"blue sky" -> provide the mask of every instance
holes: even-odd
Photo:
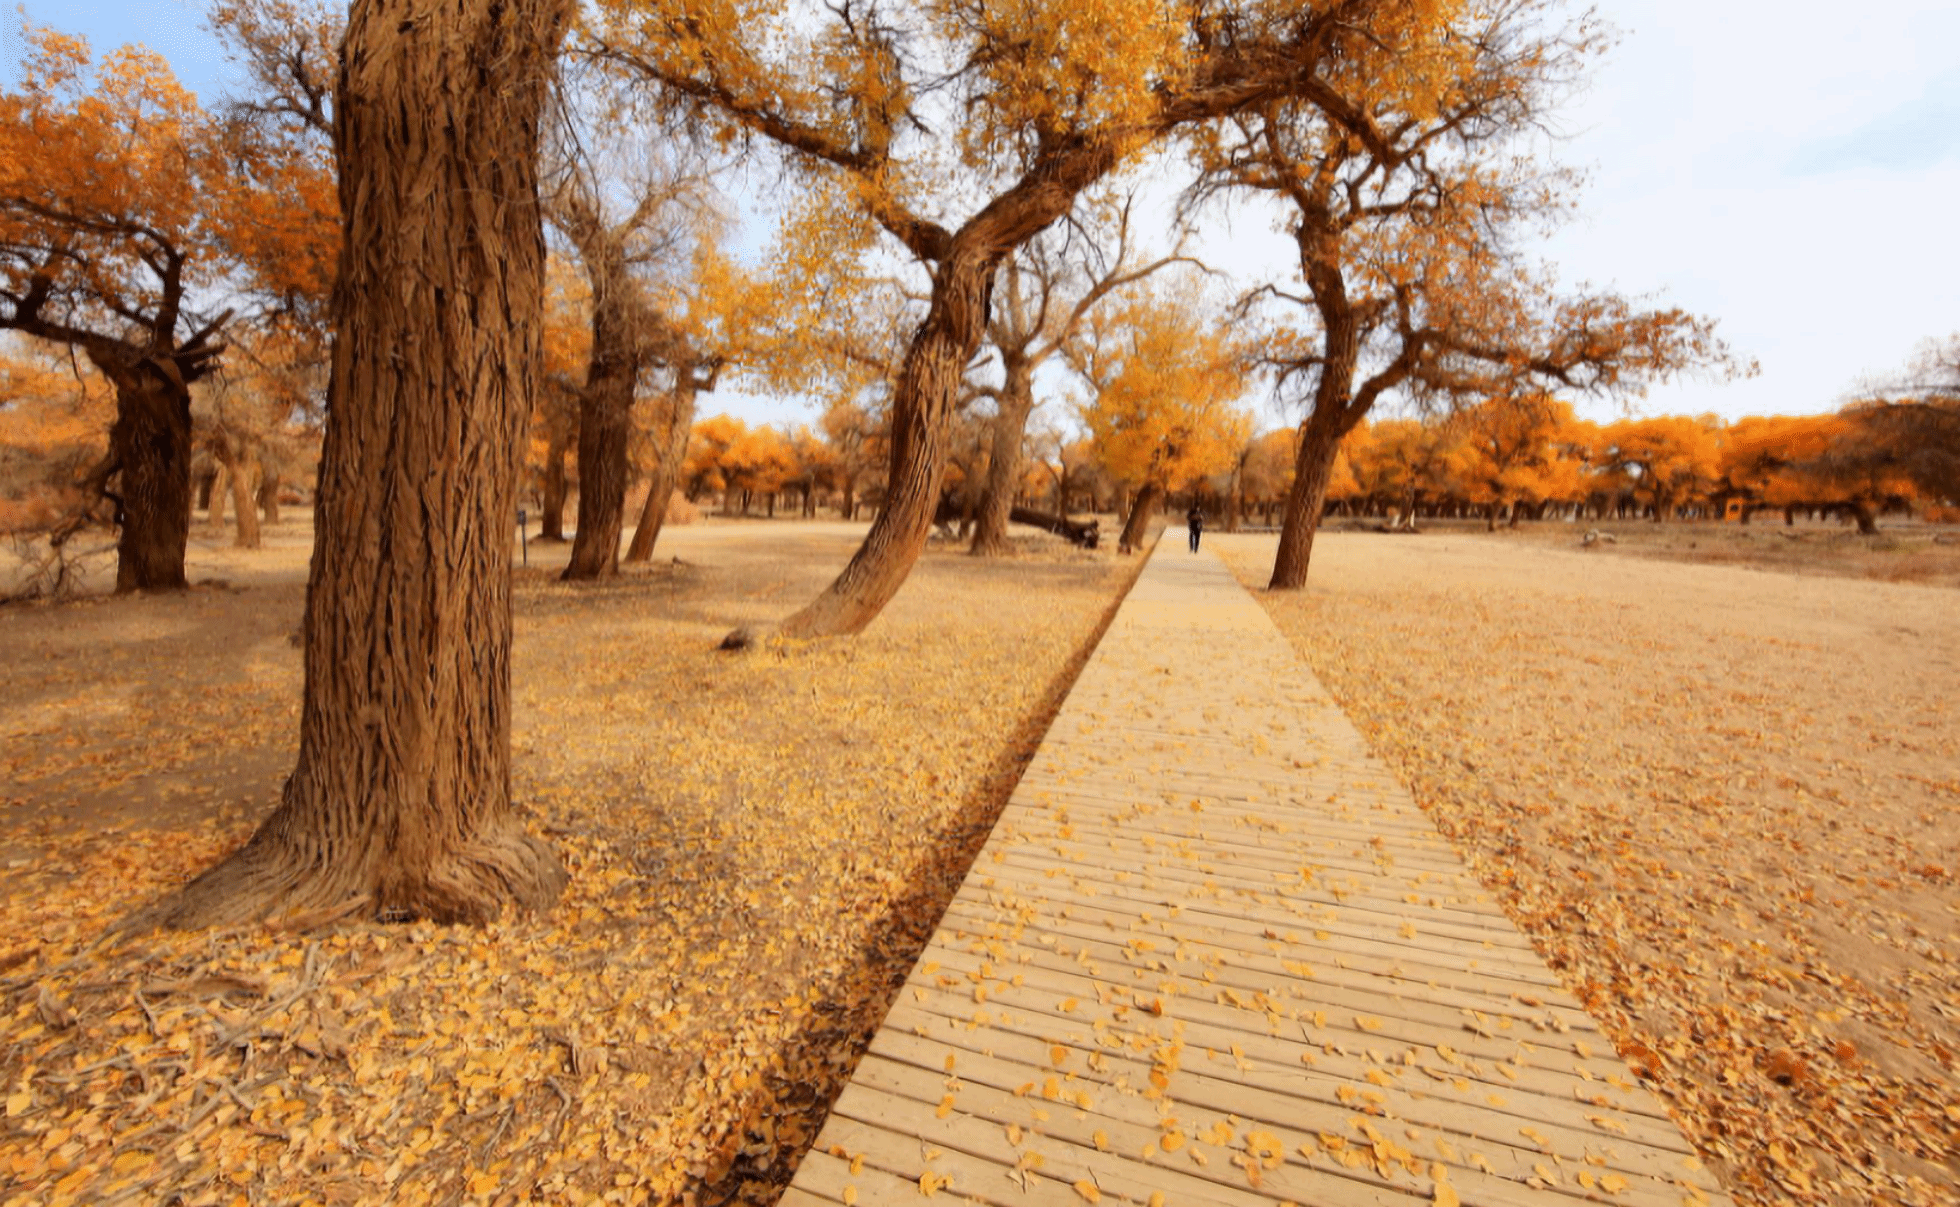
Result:
[[[1715,316],[1736,350],[1762,362],[1759,378],[1725,385],[1691,382],[1656,389],[1635,406],[1642,413],[1792,414],[1832,409],[1862,377],[1900,367],[1920,340],[1960,330],[1960,114],[1960,7],[1947,0],[1875,0],[1855,10],[1743,0],[1598,0],[1598,10],[1624,37],[1562,120],[1561,159],[1593,170],[1581,218],[1544,249],[1567,283],[1591,282]],[[29,6],[29,18],[86,35],[98,49],[137,40],[163,52],[186,83],[208,97],[226,78],[223,57],[202,26],[203,0],[70,0]],[[1233,239],[1211,239],[1210,257],[1251,270],[1273,254],[1262,238],[1241,229]],[[757,399],[732,408],[752,421],[810,417]],[[11,81],[19,49],[10,13],[0,40],[0,81]]]

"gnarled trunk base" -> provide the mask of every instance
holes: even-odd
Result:
[[[159,928],[188,929],[244,926],[281,919],[316,924],[357,916],[382,920],[416,918],[447,924],[479,924],[496,919],[507,907],[541,910],[557,900],[569,878],[551,847],[523,831],[512,817],[498,818],[484,831],[458,842],[430,865],[410,869],[383,858],[357,864],[341,861],[306,837],[304,826],[279,825],[277,813],[249,842],[181,889],[118,924],[121,932],[138,933]]]

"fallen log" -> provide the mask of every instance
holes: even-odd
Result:
[[[1017,506],[1012,508],[1009,516],[1011,522],[1039,528],[1064,537],[1081,548],[1094,549],[1098,547],[1100,525],[1098,520],[1074,521],[1064,516],[1048,514],[1024,507]]]

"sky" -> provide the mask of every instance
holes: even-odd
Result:
[[[1542,249],[1566,284],[1602,286],[1710,316],[1739,355],[1759,362],[1758,377],[1727,383],[1692,380],[1656,387],[1632,406],[1638,414],[1801,414],[1834,409],[1865,379],[1902,367],[1921,340],[1960,331],[1960,76],[1960,7],[1947,0],[1871,0],[1852,12],[1750,0],[1597,0],[1598,13],[1622,35],[1583,93],[1560,113],[1557,155],[1592,174],[1578,219]],[[86,35],[98,49],[138,40],[165,54],[183,81],[208,99],[223,86],[228,68],[202,23],[202,0],[46,0],[28,5],[29,18]],[[1211,237],[1205,254],[1228,265],[1271,263],[1276,243],[1254,224],[1242,223],[1230,234]],[[799,408],[724,393],[704,401],[705,410],[724,405],[750,422],[810,420]],[[0,83],[11,83],[19,52],[15,18],[8,12],[0,38]]]

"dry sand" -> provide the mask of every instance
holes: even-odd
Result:
[[[80,953],[108,922],[217,859],[273,804],[295,754],[305,530],[289,520],[266,551],[233,553],[201,533],[191,577],[233,582],[170,596],[0,608],[0,1087],[0,1203],[229,1202],[246,1187],[254,1202],[489,1202],[491,1189],[540,1201],[771,1202],[956,887],[1136,563],[1018,530],[1018,556],[984,563],[936,545],[871,631],[851,641],[717,653],[730,627],[780,619],[828,583],[862,541],[864,524],[713,522],[663,532],[655,565],[603,586],[558,584],[565,547],[536,546],[515,587],[514,793],[572,870],[572,885],[552,911],[483,928],[347,924],[316,934],[246,932],[146,937],[125,951]]]
[[[1548,957],[1680,1115],[1694,1140],[1745,1202],[1960,1203],[1960,593],[1949,589],[1632,558],[1498,536],[1322,534],[1306,592],[1258,595],[1337,698]],[[1272,565],[1273,537],[1209,537],[1250,586],[1263,587]]]

